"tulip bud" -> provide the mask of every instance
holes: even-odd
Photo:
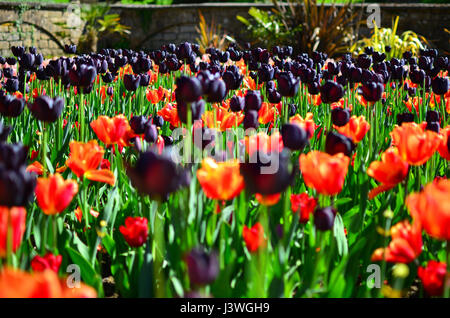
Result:
[[[258,112],[254,110],[249,110],[245,112],[245,116],[243,121],[244,129],[246,130],[252,128],[256,129],[259,127],[258,116]]]
[[[343,87],[339,84],[335,82],[331,81],[327,81],[324,85],[320,87],[320,91],[322,102],[329,104],[339,101],[343,96],[344,95],[344,91]]]
[[[34,104],[28,104],[30,111],[35,118],[41,121],[48,122],[54,122],[61,116],[64,105],[64,99],[57,97],[53,99],[46,95],[41,95],[35,99]]]
[[[130,119],[129,123],[131,128],[134,132],[136,134],[142,134],[144,133],[145,125],[147,122],[148,121],[146,117],[144,116],[134,116]]]
[[[158,131],[156,127],[156,125],[147,123],[144,128],[145,140],[150,143],[153,143],[157,141],[158,135]]]
[[[439,122],[440,120],[440,115],[438,111],[432,110],[428,110],[426,114],[426,122]]]
[[[123,80],[124,85],[127,91],[136,91],[139,86],[141,80],[139,75],[127,74],[125,74]]]
[[[449,78],[447,77],[440,77],[438,76],[433,79],[431,84],[433,91],[436,95],[442,95],[446,94],[449,89],[450,83]]]
[[[244,97],[238,96],[232,96],[230,100],[230,108],[232,112],[238,112],[243,110],[245,105],[245,101]]]
[[[327,135],[326,139],[325,150],[328,154],[333,155],[337,154],[338,153],[342,153],[347,156],[350,156],[354,148],[354,145],[351,139],[343,135],[333,131],[330,131]]]
[[[282,138],[283,142],[283,145],[292,150],[303,150],[303,149],[308,141],[308,137],[306,131],[297,124],[284,124],[281,129]]]
[[[314,215],[314,224],[317,229],[321,231],[326,231],[332,229],[334,224],[335,217],[337,212],[334,208],[330,207],[326,207],[322,208],[319,208],[315,210]]]
[[[429,123],[428,121],[425,129],[428,130],[433,131],[437,133],[439,133],[440,129],[440,125],[439,122],[433,122],[430,121]]]
[[[340,127],[344,126],[349,122],[350,118],[350,113],[349,109],[346,109],[338,107],[333,109],[332,109],[331,113],[332,123],[336,126]]]
[[[247,91],[247,92],[245,96],[245,104],[244,111],[247,112],[248,110],[252,110],[259,111],[259,110],[261,107],[262,102],[261,97],[259,93],[259,91]]]
[[[192,284],[201,286],[210,284],[216,279],[219,273],[219,264],[217,254],[213,252],[209,254],[205,252],[200,248],[194,248],[186,257],[186,261],[188,269],[189,278]]]
[[[414,114],[406,112],[406,113],[397,114],[397,125],[401,126],[403,124],[401,123],[410,122],[414,122]]]

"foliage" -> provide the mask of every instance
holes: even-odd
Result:
[[[347,49],[347,45],[353,41],[353,28],[356,23],[356,13],[351,13],[350,8],[351,0],[338,9],[334,2],[327,6],[323,0],[320,4],[315,0],[289,0],[286,2],[280,2],[277,0],[272,0],[275,8],[271,13],[265,12],[252,8],[249,12],[251,19],[247,20],[239,16],[236,18],[245,24],[250,32],[250,36],[259,44],[270,46],[277,44],[289,44],[299,51],[303,52],[322,51],[332,55],[343,52]]]
[[[200,37],[196,38],[196,42],[200,45],[200,52],[205,54],[205,50],[210,47],[214,47],[223,50],[227,47],[228,43],[236,41],[229,36],[225,34],[221,34],[221,25],[216,25],[214,19],[212,19],[211,24],[208,26],[204,17],[200,10],[199,12],[199,24],[196,30]]]
[[[247,19],[241,16],[237,16],[238,20],[247,26],[247,29],[250,33],[253,40],[259,45],[265,46],[270,48],[276,45],[286,45],[291,44],[292,40],[298,37],[302,29],[300,24],[290,26],[287,21],[283,20],[281,15],[276,11],[266,11],[252,7],[248,12],[251,18]]]
[[[375,25],[370,38],[364,38],[356,42],[351,46],[350,51],[357,54],[363,53],[365,47],[369,46],[373,47],[377,51],[386,53],[388,58],[402,58],[402,52],[409,51],[413,52],[414,54],[418,54],[420,49],[424,49],[428,42],[423,36],[419,35],[414,32],[409,30],[404,32],[400,35],[397,34],[399,17],[397,16],[391,28],[379,28]],[[390,47],[392,49],[386,51],[386,47]]]

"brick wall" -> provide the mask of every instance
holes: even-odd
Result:
[[[153,49],[158,48],[163,44],[170,42],[195,41],[198,36],[195,28],[198,24],[198,10],[202,12],[208,23],[213,19],[222,26],[222,30],[230,34],[239,40],[246,40],[243,25],[235,19],[237,14],[247,16],[248,10],[252,5],[268,11],[272,6],[268,4],[221,3],[196,4],[165,6],[143,5],[112,5],[112,12],[120,14],[122,23],[131,26],[131,34],[127,39],[116,36],[107,36],[100,39],[99,45],[105,47],[118,44],[124,47]],[[34,45],[46,55],[55,55],[62,54],[62,46],[65,42],[56,33],[62,29],[54,23],[65,22],[73,15],[74,4],[44,4],[28,3],[24,6],[17,3],[0,2],[0,55],[10,55],[8,48],[12,45]],[[392,19],[399,14],[399,31],[412,30],[423,35],[440,49],[450,51],[449,34],[444,32],[444,27],[450,30],[450,4],[380,4],[382,22],[381,27],[390,27]],[[70,32],[71,40],[76,43],[82,29],[83,25],[79,25]],[[355,4],[353,8],[367,18],[366,5]],[[367,35],[369,31],[364,24],[359,33]],[[18,26],[10,23],[3,23],[10,21],[21,21]]]

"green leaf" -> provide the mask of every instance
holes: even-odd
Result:
[[[336,239],[338,250],[338,252],[340,256],[344,256],[348,254],[348,246],[347,239],[345,233],[343,221],[340,214],[338,212],[335,218],[335,222],[333,228],[333,232]]]
[[[98,290],[101,286],[101,278],[94,268],[91,265],[80,253],[70,247],[69,246],[66,250],[74,263],[80,267],[80,273],[82,278],[85,283],[97,289]]]

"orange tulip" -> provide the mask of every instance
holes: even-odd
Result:
[[[261,204],[266,206],[270,206],[274,205],[278,203],[281,197],[281,193],[278,193],[270,195],[262,195],[258,193],[256,193],[255,196],[256,200]]]
[[[37,178],[37,185],[35,189],[36,198],[38,205],[46,215],[54,215],[64,211],[70,203],[78,191],[78,185],[76,181],[72,180],[64,180],[60,174],[54,174],[56,175],[51,175],[47,178]]]
[[[443,129],[440,130],[441,140],[441,142],[438,148],[438,151],[441,157],[447,160],[450,160],[450,148],[449,150],[450,144],[450,126],[448,126]]]
[[[396,126],[391,133],[392,140],[392,144],[398,148],[399,153],[403,160],[407,161],[410,165],[414,165],[416,166],[424,164],[432,156],[439,146],[441,142],[438,134],[429,130],[425,130],[419,125],[415,123],[403,123],[402,126]]]
[[[239,160],[233,160],[225,162],[217,162],[212,158],[208,157],[208,158],[203,159],[201,168],[197,170],[197,178],[203,190],[208,198],[220,200],[229,200],[237,196],[241,192],[244,187],[244,182],[243,177],[240,175]]]
[[[42,272],[29,273],[15,269],[5,268],[0,273],[0,298],[93,298],[97,297],[96,291],[93,288],[82,283],[74,288],[70,288],[67,283],[66,279],[62,279],[58,278],[58,274],[52,270],[48,269]]]
[[[81,223],[82,222],[83,214],[81,209],[79,206],[75,209],[74,213],[77,220],[77,221]],[[99,212],[98,212],[91,208],[89,212],[93,217],[97,218],[99,216]]]
[[[161,86],[157,89],[152,90],[148,89],[146,93],[147,100],[153,104],[154,104],[158,103],[164,99],[169,99],[170,97],[170,92],[166,89]]]
[[[236,113],[228,111],[225,107],[213,106],[214,110],[210,111],[206,111],[202,116],[203,121],[208,128],[216,128],[222,130],[220,131],[225,131],[232,128],[232,127],[236,126],[236,119],[238,127],[243,121],[244,117],[243,112]]]
[[[278,112],[277,107],[276,107],[272,104],[266,103],[268,102],[263,102],[260,109],[258,113],[258,117],[259,123],[264,124],[268,124],[266,123],[272,122],[277,118]]]
[[[379,194],[393,188],[404,179],[405,179],[408,173],[409,165],[399,156],[397,148],[391,147],[384,152],[381,157],[381,161],[375,161],[371,163],[367,171],[368,175],[376,180],[382,184],[369,192],[369,199],[372,199]]]
[[[270,153],[273,151],[277,152],[281,152],[284,148],[281,135],[278,131],[269,136],[264,132],[259,132],[258,134],[250,136],[246,136],[245,143],[246,149],[250,157],[256,152]]]
[[[127,118],[123,115],[119,115],[112,118],[105,116],[99,116],[96,120],[92,121],[90,125],[96,134],[99,139],[106,145],[121,144],[119,145],[126,146],[129,144],[128,141],[134,134],[128,122]]]
[[[313,137],[315,129],[317,128],[317,126],[314,122],[312,113],[308,112],[305,117],[305,118],[302,117],[298,114],[290,118],[290,123],[294,123],[298,124],[308,133],[308,137],[311,138]]]
[[[334,195],[339,193],[342,189],[348,169],[350,158],[341,153],[332,156],[324,152],[316,151],[312,151],[307,154],[301,154],[299,161],[300,161],[300,168],[305,182],[307,186],[313,188],[319,193],[327,195]]]
[[[356,143],[360,142],[364,137],[369,130],[370,128],[370,124],[366,121],[364,116],[358,116],[360,117],[352,116],[347,124],[341,127],[335,127],[336,130],[340,133],[352,139],[353,142]]]
[[[413,218],[419,220],[427,233],[434,238],[444,240],[450,240],[450,180],[446,179],[441,179],[428,184],[424,188],[421,192],[409,194],[406,200],[406,204]]]
[[[157,114],[162,117],[164,121],[168,121],[173,127],[178,127],[182,124],[178,116],[177,107],[170,103],[167,103],[165,107],[158,111]]]
[[[402,263],[409,263],[416,259],[421,253],[423,244],[422,240],[421,227],[420,222],[415,221],[411,227],[409,221],[405,220],[394,225],[391,229],[391,234],[392,240],[387,248],[379,248],[374,251],[371,260],[374,261],[381,261],[384,257],[387,262]]]
[[[11,208],[3,206],[0,206],[0,258],[5,257],[7,249],[8,217],[12,228],[12,252],[15,252],[19,247],[22,241],[23,235],[25,231],[26,225],[26,212],[25,208],[21,207],[13,207]]]
[[[69,146],[70,148],[70,155],[65,164],[80,178],[84,177],[90,180],[107,183],[111,185],[115,185],[115,175],[108,169],[104,169],[98,170],[103,158],[104,150],[101,146],[99,146],[96,140],[92,140],[86,143],[72,141]]]
[[[33,172],[40,176],[43,174],[43,166],[40,162],[36,161],[33,162],[33,163],[27,166],[26,171],[31,172]],[[67,168],[66,166],[58,167],[57,165],[55,172],[59,173],[63,173]]]

